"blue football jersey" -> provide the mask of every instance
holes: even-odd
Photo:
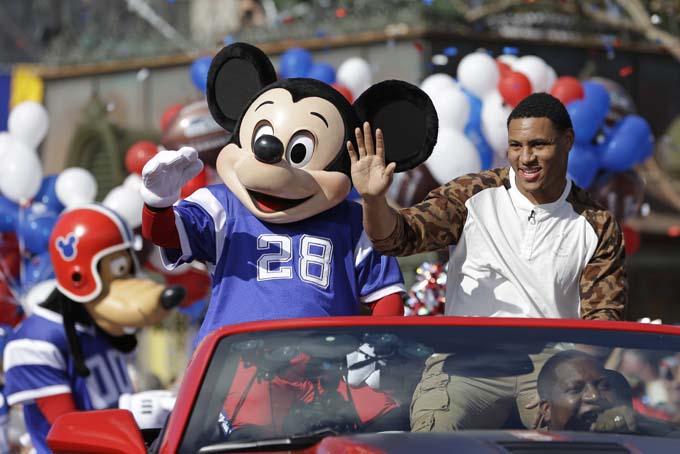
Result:
[[[50,453],[45,441],[50,426],[35,403],[35,399],[71,392],[77,409],[82,410],[117,408],[119,396],[123,393],[132,392],[131,382],[127,372],[125,355],[112,347],[108,339],[92,325],[76,324],[76,332],[83,350],[84,360],[91,373],[86,377],[80,377],[75,372],[72,358],[70,354],[61,315],[38,305],[32,315],[24,321],[10,338],[5,350],[3,359],[5,374],[5,396],[9,405],[23,404],[25,424],[38,453]]]
[[[196,342],[214,329],[239,322],[304,317],[354,315],[359,314],[359,304],[371,302],[391,293],[403,291],[403,279],[396,259],[378,254],[363,230],[361,205],[347,200],[330,209],[306,220],[285,224],[266,223],[254,216],[224,184],[200,189],[174,207],[181,249],[164,249],[161,254],[167,267],[172,268],[182,263],[198,260],[207,264],[213,278],[211,302]]]

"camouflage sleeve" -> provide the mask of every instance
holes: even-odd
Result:
[[[595,215],[594,223],[597,227],[599,240],[597,248],[591,259],[582,272],[580,279],[581,318],[586,319],[615,320],[624,320],[628,299],[628,285],[625,267],[625,255],[623,235],[620,226],[611,213],[605,211],[601,211]]]
[[[400,256],[405,256],[423,252],[440,250],[457,243],[461,235],[467,216],[467,210],[465,203],[472,195],[486,188],[501,185],[503,180],[496,174],[489,171],[482,174],[471,174],[460,177],[431,191],[423,201],[412,207],[399,210],[396,227],[390,236],[382,240],[373,241],[374,248],[385,255]]]

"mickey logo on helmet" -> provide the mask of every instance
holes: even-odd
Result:
[[[71,261],[76,258],[78,252],[77,249],[78,238],[74,232],[67,234],[66,238],[62,237],[58,237],[56,241],[56,246],[59,253],[63,260],[67,261]]]

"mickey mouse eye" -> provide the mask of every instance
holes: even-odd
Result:
[[[266,121],[262,121],[256,126],[255,131],[253,138],[253,145],[257,140],[257,139],[263,135],[273,135],[273,129],[271,125],[267,122]]]
[[[124,256],[120,256],[113,259],[109,262],[109,268],[112,276],[116,278],[121,277],[128,275],[131,271],[131,265],[128,257]]]
[[[311,159],[313,155],[315,142],[312,134],[307,131],[298,131],[291,139],[288,144],[286,151],[286,159],[292,166],[297,168],[305,166]]]

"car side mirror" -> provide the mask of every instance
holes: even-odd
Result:
[[[105,410],[83,411],[64,414],[57,418],[50,430],[47,437],[47,444],[55,454],[78,453],[100,453],[105,452],[113,454],[146,454],[147,450],[144,443],[141,432],[137,425],[131,412],[127,410],[115,409]]]

